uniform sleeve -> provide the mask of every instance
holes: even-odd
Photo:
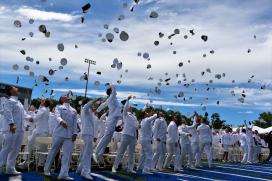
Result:
[[[75,112],[74,116],[73,120],[74,118],[73,123],[73,134],[77,134],[76,135],[78,134],[77,129],[77,117]]]
[[[197,124],[196,122],[192,122],[194,123],[190,126],[187,126],[188,129],[192,129],[196,128]]]
[[[116,87],[113,83],[112,85],[110,85],[111,90],[111,94],[109,96],[106,101],[107,103],[108,106],[108,103],[115,99],[116,99],[116,95],[117,95],[116,91]]]
[[[106,106],[107,108],[109,97],[106,101],[101,104],[100,105],[97,109],[96,111],[99,112],[101,112]]]
[[[12,113],[13,107],[13,106],[12,102],[8,101],[5,102],[7,103],[5,103],[3,108],[4,114],[3,113],[4,117],[4,120],[9,124],[13,124],[14,122]]]
[[[59,124],[63,121],[64,121],[61,117],[61,110],[60,106],[58,107],[56,107],[55,112],[56,120],[58,124],[59,122]]]
[[[42,117],[44,113],[44,111],[40,109],[39,111],[38,109],[38,111],[34,116],[33,118],[34,122],[37,122],[38,119],[39,121]]]
[[[222,134],[221,139],[222,144],[225,144],[225,135],[223,135]]]
[[[93,120],[94,135],[93,134],[94,138],[98,138],[100,123],[98,117],[95,115],[93,115],[94,119],[93,118],[94,122]]]
[[[90,101],[84,105],[83,108],[85,110],[90,109],[92,107],[93,103],[93,101]]]
[[[123,109],[123,115],[124,117],[128,115],[128,112],[129,100],[126,100],[126,102]]]
[[[99,121],[102,121],[106,118],[107,112],[106,112],[100,117]]]
[[[174,139],[175,135],[175,131],[173,126],[171,124],[169,127],[168,125],[167,131],[169,135],[170,138],[173,139]]]
[[[210,140],[211,144],[212,142],[212,131],[209,127]]]
[[[156,119],[157,118],[157,114],[155,114],[152,116],[147,118],[147,121],[152,121]]]
[[[183,131],[184,130],[180,129],[179,134],[184,136],[188,136],[188,133]]]
[[[160,125],[160,120],[158,119],[156,120],[155,121],[155,122],[152,128],[153,136],[153,138],[157,138],[158,137],[158,133]]]

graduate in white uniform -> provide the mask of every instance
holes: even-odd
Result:
[[[166,142],[167,126],[167,122],[165,121],[163,112],[159,112],[158,114],[158,118],[155,121],[152,129],[153,135],[154,150],[154,154],[152,160],[152,169],[155,170],[155,169],[162,170],[164,159],[165,161],[166,151]]]
[[[231,161],[236,162],[240,162],[239,157],[240,157],[239,155],[240,151],[239,142],[239,134],[240,130],[238,127],[235,132],[234,130],[232,133],[232,142],[233,148],[231,153],[229,157]]]
[[[220,156],[221,144],[221,137],[218,131],[213,131],[212,134],[213,134],[212,137],[212,147],[213,159],[216,160],[220,160],[223,158]]]
[[[201,156],[200,152],[199,141],[199,133],[197,131],[197,127],[199,124],[199,120],[200,122],[198,115],[196,115],[194,116],[193,125],[189,126],[186,127],[189,129],[189,133],[191,134],[190,140],[192,151],[192,158],[196,159],[195,160],[195,167],[199,167],[200,163]]]
[[[239,136],[239,140],[243,153],[243,157],[241,161],[241,163],[246,163],[248,159],[248,145],[247,140],[246,129],[243,128],[241,131],[240,135]]]
[[[123,117],[124,127],[122,133],[122,135],[121,144],[116,157],[112,168],[112,172],[115,173],[120,163],[122,158],[123,158],[124,154],[128,147],[128,167],[127,169],[129,173],[135,173],[134,169],[133,171],[134,165],[134,155],[137,138],[136,135],[137,137],[138,122],[136,116],[132,113],[132,109],[133,108],[129,107],[129,101],[131,98],[131,96],[129,96],[126,101],[123,111]]]
[[[82,138],[84,142],[84,148],[81,157],[80,162],[78,167],[77,172],[79,172],[83,178],[91,180],[93,179],[91,175],[91,158],[93,150],[93,146],[94,132],[94,122],[95,116],[93,111],[92,108],[93,104],[98,100],[86,102],[86,99],[83,103],[84,106],[83,107],[80,114],[81,118],[82,129],[81,130]]]
[[[181,118],[181,124],[178,128],[179,138],[180,145],[181,147],[180,156],[180,160],[182,164],[183,162],[186,157],[187,154],[188,156],[188,167],[191,168],[192,168],[192,150],[191,146],[190,137],[192,136],[189,132],[189,131],[186,118],[182,117],[184,118]]]
[[[95,131],[96,136],[95,137],[97,138],[96,142],[98,143],[104,135],[106,127],[106,123],[107,117],[108,112],[105,112],[105,114],[104,112],[100,118],[97,117],[95,121],[96,122],[95,127],[96,133]]]
[[[28,138],[27,152],[30,154],[28,156],[31,156],[33,151],[33,148],[35,143],[35,139],[38,137],[44,137],[48,136],[49,132],[49,127],[48,123],[49,115],[50,101],[48,100],[44,100],[42,99],[38,110],[33,116],[33,122],[35,126],[34,130],[33,130],[31,135]],[[26,163],[27,158],[27,155],[26,154],[23,158],[25,161],[20,164],[23,166],[27,166],[27,161]]]
[[[4,104],[6,100],[6,99],[5,97],[1,97],[0,100],[0,151],[1,151],[4,138],[2,132],[3,123],[4,119]]]
[[[167,129],[167,145],[166,143],[167,149],[167,156],[165,160],[163,168],[168,168],[170,166],[171,160],[174,158],[172,157],[178,153],[178,125],[178,120],[176,116],[174,115],[172,118],[172,120],[168,126]],[[178,166],[178,161],[179,161],[177,156],[175,156],[174,167],[175,170]]]
[[[232,136],[231,136],[229,128],[226,128],[224,133],[223,133],[221,138],[222,146],[224,151],[222,159],[223,163],[224,162],[230,161],[228,160],[229,158],[229,154],[230,148],[232,145]]]
[[[74,141],[76,140],[77,134],[77,113],[75,109],[70,106],[68,97],[63,95],[60,99],[60,104],[62,104],[58,106],[55,111],[57,123],[56,127],[54,130],[52,147],[47,157],[46,162],[44,166],[44,175],[49,176],[50,176],[50,169],[56,155],[62,147],[63,153],[61,163],[61,169],[59,174],[58,179],[69,180],[73,180],[68,174],[71,156],[72,156],[72,152],[74,147]]]
[[[252,130],[253,126],[250,121],[249,123],[249,127],[246,122],[247,121],[244,121],[246,128],[247,141],[248,147],[248,156],[247,163],[252,163],[253,159],[253,145],[254,147],[253,143],[254,144],[253,134]]]
[[[53,132],[57,124],[56,116],[55,113],[55,109],[56,109],[58,105],[56,105],[56,108],[55,106],[49,114],[48,125],[49,123],[49,136],[52,136],[53,134]]]
[[[150,172],[152,161],[152,125],[153,121],[157,118],[157,114],[152,115],[151,111],[144,110],[146,111],[141,114],[145,114],[144,117],[146,118],[142,119],[140,126],[140,137],[139,141],[142,147],[140,155],[140,159],[139,164],[137,170],[142,170],[142,173],[145,174],[153,174]]]
[[[202,117],[200,126],[198,126],[197,130],[199,134],[200,148],[200,153],[203,153],[204,150],[207,156],[208,164],[209,168],[213,167],[212,166],[212,136],[212,132],[210,128],[207,124],[207,122],[205,118],[203,118]]]
[[[0,174],[3,174],[5,172],[8,174],[17,175],[21,173],[17,171],[16,172],[15,166],[16,162],[16,158],[18,155],[20,150],[24,135],[23,124],[24,119],[28,118],[29,120],[33,119],[27,115],[22,104],[21,103],[18,99],[19,91],[17,88],[12,86],[7,88],[7,94],[9,97],[9,99],[5,101],[4,108],[4,110],[3,129],[2,129],[4,137],[4,143],[0,153]],[[5,171],[5,167],[6,165],[6,169]]]
[[[106,101],[99,106],[96,111],[97,113],[102,111],[104,108],[108,107],[109,109],[108,117],[107,118],[106,123],[106,127],[105,132],[103,136],[99,142],[96,148],[96,150],[93,156],[94,161],[98,163],[102,160],[103,156],[104,153],[107,146],[110,142],[113,136],[115,129],[115,127],[118,121],[121,117],[120,109],[118,101],[116,95],[117,95],[116,90],[116,86],[112,84],[109,84],[110,88],[108,88],[106,92],[109,97],[108,97]]]

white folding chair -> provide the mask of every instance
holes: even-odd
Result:
[[[38,149],[36,149],[35,156],[36,167],[36,171],[38,171],[38,164],[39,156],[44,156],[45,158],[48,154],[50,149],[51,149],[52,143],[52,137],[37,137],[35,141],[36,144],[39,145],[37,144],[42,144],[47,145],[47,151],[41,151]]]

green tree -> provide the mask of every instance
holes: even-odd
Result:
[[[264,113],[260,113],[258,119],[259,120],[255,120],[254,119],[253,124],[262,128],[267,128],[272,126],[272,113],[270,112],[262,112]]]
[[[219,113],[213,113],[211,116],[210,126],[215,129],[219,129],[223,128],[223,129],[228,128],[232,127],[228,124],[227,125],[225,120],[221,120]]]

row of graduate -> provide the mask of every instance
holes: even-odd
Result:
[[[116,126],[121,119],[122,136],[120,145],[111,171],[115,173],[126,151],[128,155],[127,164],[127,171],[131,173],[135,173],[134,166],[135,147],[138,141],[141,145],[140,159],[136,170],[141,170],[143,174],[151,174],[155,170],[161,170],[170,166],[172,159],[174,164],[174,171],[181,171],[183,160],[188,159],[188,167],[199,167],[202,153],[205,152],[208,162],[208,166],[212,167],[212,144],[222,144],[224,152],[223,157],[224,161],[228,159],[229,148],[240,145],[243,151],[243,156],[242,163],[251,162],[256,161],[261,141],[257,134],[253,134],[251,126],[230,134],[228,130],[212,135],[212,131],[206,123],[206,119],[200,119],[196,115],[192,125],[188,125],[186,119],[179,120],[174,115],[171,122],[167,125],[162,112],[155,113],[150,109],[145,109],[144,114],[144,118],[139,123],[129,104],[130,96],[127,98],[121,113],[115,86],[110,84],[106,92],[108,96],[105,102],[101,103],[96,110],[93,105],[101,102],[101,99],[90,101],[83,101],[80,116],[76,111],[69,103],[69,97],[66,95],[60,97],[60,104],[56,106],[54,112],[49,112],[50,100],[41,100],[40,108],[36,111],[32,108],[27,113],[18,98],[19,92],[16,87],[10,87],[7,89],[8,99],[2,98],[0,113],[1,117],[0,121],[1,125],[2,140],[0,156],[0,173],[21,174],[15,169],[16,159],[23,143],[24,134],[28,133],[27,151],[32,154],[36,137],[46,136],[53,136],[52,146],[46,159],[44,166],[44,174],[50,177],[50,169],[57,153],[62,149],[63,153],[61,163],[61,169],[58,178],[66,180],[72,180],[68,173],[75,140],[80,135],[84,143],[77,171],[83,177],[87,179],[92,179],[91,172],[91,158],[98,163],[103,162],[103,155],[106,148],[116,133]],[[97,115],[108,106],[108,111],[98,118]],[[97,142],[96,149],[93,148],[93,141]],[[27,161],[27,155],[23,158]],[[191,164],[194,158],[195,164]],[[25,160],[22,164],[26,164]]]

